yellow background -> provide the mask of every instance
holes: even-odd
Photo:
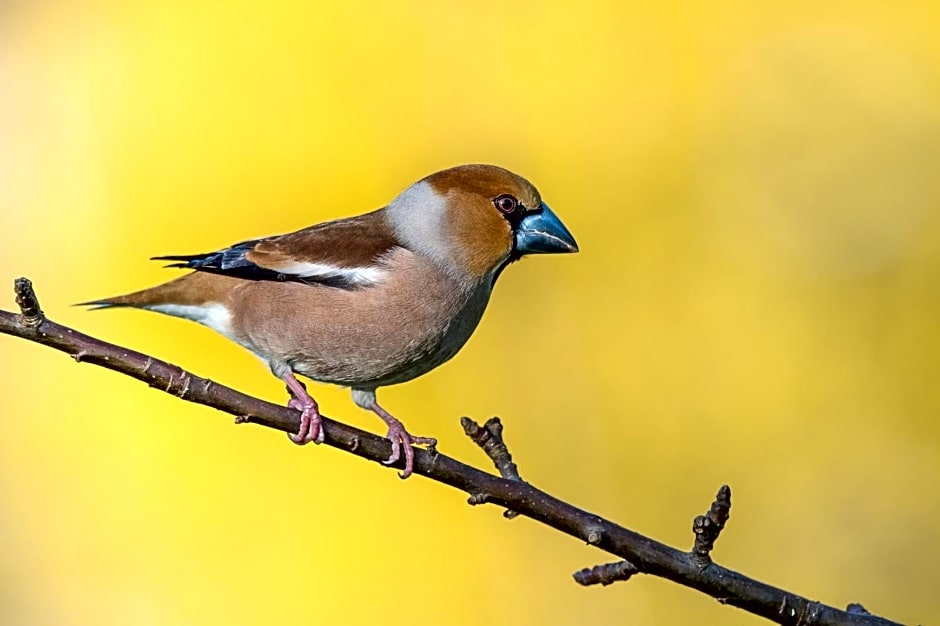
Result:
[[[940,548],[940,175],[940,4],[875,2],[340,2],[330,3],[7,1],[0,10],[0,293],[28,274],[51,318],[274,401],[287,400],[282,386],[248,353],[195,324],[135,311],[88,313],[68,305],[153,284],[176,275],[146,259],[155,254],[193,253],[376,208],[428,172],[463,162],[496,162],[530,178],[580,241],[580,255],[525,260],[504,274],[480,329],[456,360],[427,376],[379,395],[415,432],[439,437],[442,451],[484,468],[489,463],[460,432],[458,417],[500,415],[523,476],[557,495],[677,547],[691,546],[690,523],[725,481],[733,488],[732,519],[714,554],[729,567],[830,604],[860,603],[901,622],[936,623]],[[648,576],[607,588],[580,589],[569,575],[606,555],[527,520],[504,521],[496,508],[469,509],[462,494],[419,478],[401,482],[394,473],[327,448],[290,446],[283,434],[248,426],[36,345],[0,336],[0,624],[397,624],[431,619],[440,624],[757,624],[761,621],[690,590]],[[314,387],[325,413],[378,432],[381,423],[352,404],[345,389]]]

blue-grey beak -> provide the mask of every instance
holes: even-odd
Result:
[[[539,253],[563,253],[578,252],[578,247],[573,237],[561,221],[549,208],[546,204],[542,203],[538,211],[528,214],[519,222],[515,235],[515,252],[520,255]]]

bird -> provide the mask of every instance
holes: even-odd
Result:
[[[376,400],[376,389],[418,378],[454,357],[475,330],[490,299],[495,282],[505,268],[525,255],[578,252],[576,240],[528,180],[500,166],[468,163],[433,173],[407,187],[384,207],[360,215],[324,222],[286,234],[249,240],[210,253],[152,257],[192,272],[156,286],[124,295],[80,303],[97,309],[127,307],[152,311],[197,322],[212,329],[257,355],[286,386],[290,396],[288,406],[301,412],[299,432],[288,435],[295,444],[322,443],[325,437],[318,405],[297,376],[350,388],[354,404],[379,416],[386,425],[392,451],[385,464],[394,464],[404,457],[402,479],[413,473],[415,445],[436,445],[434,438],[414,436]]]

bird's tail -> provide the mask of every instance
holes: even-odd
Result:
[[[148,309],[170,305],[183,306],[202,306],[212,302],[220,302],[224,294],[224,283],[227,277],[201,272],[194,272],[168,282],[146,289],[122,295],[78,303],[74,306],[86,306],[93,310],[108,308],[125,307]]]

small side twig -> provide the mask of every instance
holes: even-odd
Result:
[[[508,480],[524,482],[521,477],[503,438],[503,427],[499,417],[492,417],[481,426],[473,420],[467,417],[462,417],[460,421],[466,435],[483,450],[493,462],[500,476]],[[506,510],[503,514],[506,519],[513,519],[519,514],[511,510]]]
[[[640,571],[637,567],[628,561],[624,560],[617,562],[599,565],[592,568],[586,568],[574,573],[573,577],[576,582],[584,586],[597,585],[606,586],[618,581],[624,581],[629,580],[632,576]]]
[[[692,528],[695,535],[694,543],[691,553],[693,561],[698,567],[703,568],[711,564],[710,552],[730,516],[731,498],[731,493],[729,485],[723,485],[719,490],[716,497],[709,510],[705,515],[699,515],[694,519]]]
[[[462,417],[460,421],[466,435],[472,439],[487,455],[493,462],[500,475],[508,480],[523,481],[502,436],[503,427],[499,417],[491,417],[482,427],[469,417]]]

